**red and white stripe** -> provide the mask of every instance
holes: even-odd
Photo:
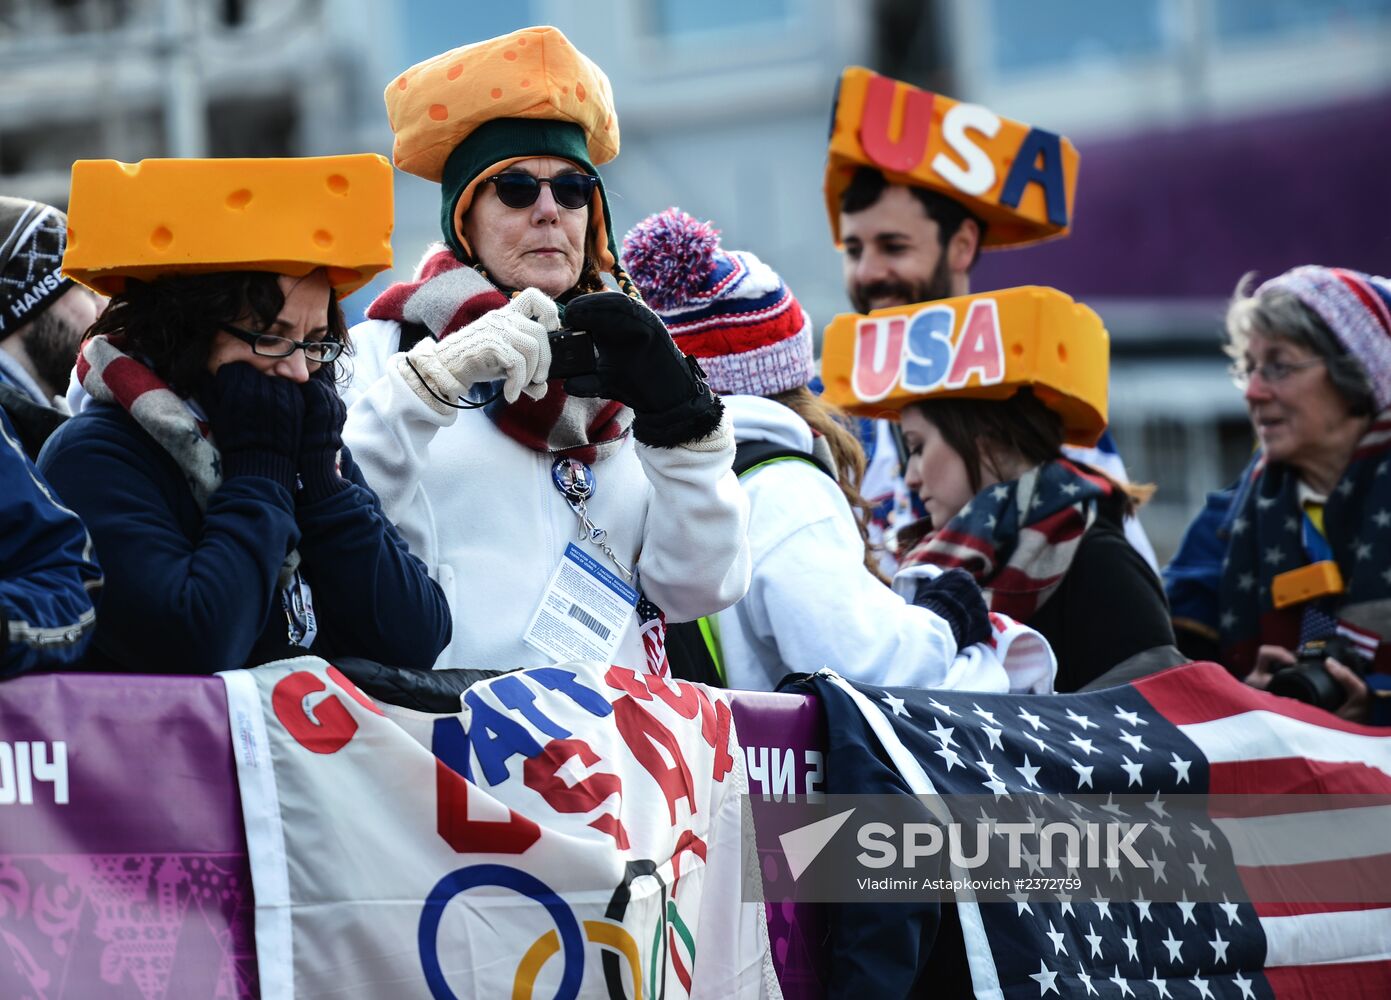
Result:
[[[1391,731],[1353,724],[1296,701],[1275,697],[1238,683],[1216,664],[1200,664],[1147,678],[1134,686],[1195,745],[1208,762],[1211,795],[1260,795],[1261,816],[1214,816],[1214,823],[1225,834],[1267,940],[1266,975],[1277,997],[1391,997],[1391,901],[1391,874],[1391,808],[1368,798],[1391,794]],[[1346,808],[1328,807],[1328,796],[1351,795]],[[1271,813],[1274,796],[1289,796],[1285,812]],[[1341,892],[1357,902],[1329,902]],[[1333,841],[1325,836],[1332,825],[1340,831]]]

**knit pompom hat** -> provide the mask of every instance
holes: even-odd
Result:
[[[1264,283],[1256,291],[1257,297],[1274,291],[1292,294],[1322,319],[1349,354],[1358,360],[1365,369],[1378,411],[1391,407],[1391,282],[1384,278],[1346,269],[1309,265],[1295,268]]]
[[[623,262],[648,304],[660,315],[681,351],[699,358],[712,389],[723,394],[771,395],[807,385],[815,375],[811,321],[780,277],[751,252],[722,250],[716,230],[674,207],[643,220],[623,238]]]

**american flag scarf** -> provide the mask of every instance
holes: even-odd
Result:
[[[568,396],[560,380],[552,380],[545,398],[536,401],[525,395],[512,404],[498,397],[484,411],[504,433],[528,449],[549,454],[563,454],[591,464],[615,454],[628,434],[634,413],[620,402]],[[369,305],[366,315],[372,319],[423,324],[438,340],[451,335],[487,313],[506,305],[508,298],[477,270],[455,258],[443,244],[435,244],[426,252],[413,281],[393,284]]]
[[[902,567],[925,564],[966,569],[978,581],[991,610],[1024,622],[1053,594],[1068,570],[1083,536],[1096,519],[1099,504],[1114,497],[1116,489],[1109,479],[1084,465],[1059,458],[1033,468],[1017,479],[985,488],[940,530],[924,536],[906,552]]]
[[[124,339],[120,336],[96,335],[83,343],[76,362],[76,375],[85,392],[95,400],[119,406],[172,457],[182,473],[200,510],[206,510],[209,499],[222,483],[220,455],[207,424],[196,418],[184,399],[151,369],[123,351]],[[280,578],[283,585],[292,576],[300,561],[298,550],[292,550],[282,564]]]
[[[1234,520],[1219,589],[1221,644],[1226,665],[1240,676],[1254,666],[1257,650],[1263,642],[1293,648],[1298,644],[1306,605],[1274,609],[1271,590],[1273,577],[1311,562],[1304,545],[1304,515],[1299,501],[1297,471],[1288,465],[1260,463],[1253,468],[1254,486],[1245,492],[1246,502]],[[1348,466],[1325,504],[1324,521],[1327,541],[1344,579],[1345,593],[1328,600],[1322,610],[1337,620],[1359,617],[1357,607],[1391,599],[1391,464],[1391,410],[1384,410],[1375,418],[1356,447]],[[1382,668],[1389,647],[1376,636],[1377,665]],[[1367,636],[1366,621],[1355,630]]]

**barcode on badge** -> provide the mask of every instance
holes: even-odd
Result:
[[[568,612],[569,617],[574,618],[605,641],[609,638],[610,630],[595,618],[577,605],[571,605]]]

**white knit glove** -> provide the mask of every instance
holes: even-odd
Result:
[[[445,415],[455,399],[466,394],[475,383],[504,379],[503,396],[508,403],[515,402],[523,392],[535,400],[545,396],[551,355],[548,332],[559,328],[558,306],[539,289],[527,288],[502,307],[488,313],[440,341],[424,337],[407,354],[397,356],[398,371],[426,405]]]

